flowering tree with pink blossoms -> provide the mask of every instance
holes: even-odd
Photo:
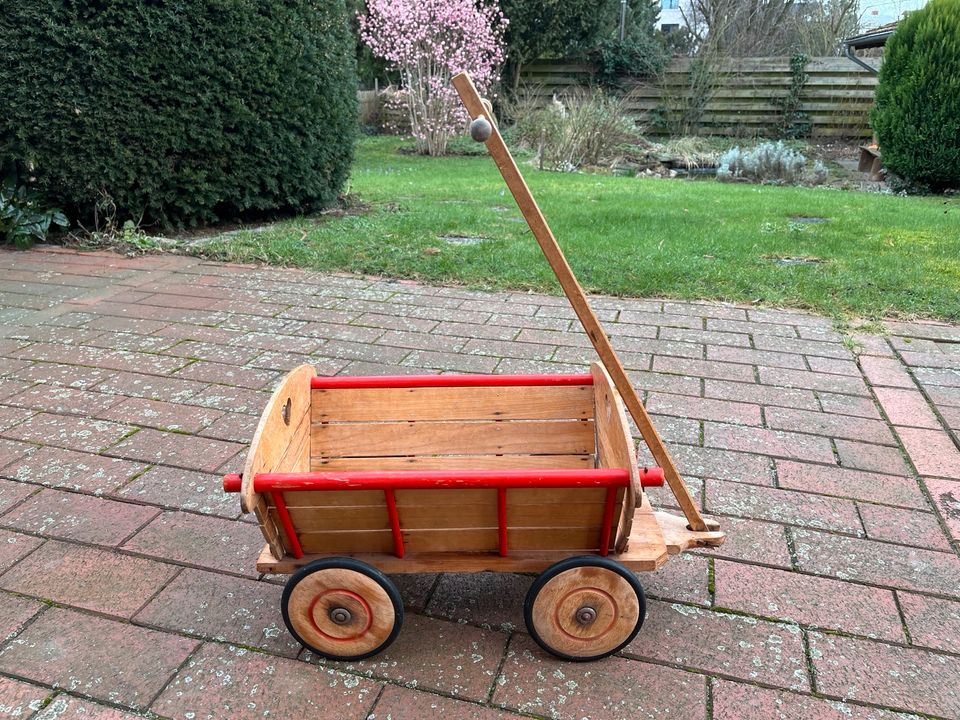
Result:
[[[451,83],[452,76],[466,70],[482,94],[489,91],[504,57],[503,35],[507,22],[494,0],[367,0],[368,15],[359,17],[360,36],[375,55],[386,60],[400,72],[403,97],[406,103],[412,129],[420,152],[432,155],[444,155],[450,136],[464,127],[468,118]]]

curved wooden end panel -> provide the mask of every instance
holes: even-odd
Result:
[[[257,473],[268,472],[309,472],[310,444],[310,419],[311,379],[316,373],[313,366],[304,364],[290,371],[275,390],[260,418],[243,471],[241,491],[241,506],[244,512],[255,511],[260,497],[254,491],[254,478]]]
[[[591,373],[594,378],[596,443],[598,467],[609,468],[627,468],[630,473],[630,483],[625,494],[616,535],[615,546],[616,552],[625,552],[630,537],[635,511],[642,493],[634,444],[628,428],[624,406],[607,372],[600,363],[591,363]]]

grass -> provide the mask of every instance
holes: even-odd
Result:
[[[578,277],[588,291],[615,295],[726,300],[805,308],[838,317],[918,316],[960,321],[960,201],[956,198],[916,198],[832,190],[540,172],[524,164],[522,171]],[[391,276],[486,288],[512,288],[559,292],[559,287],[489,157],[429,158],[398,153],[399,139],[378,137],[360,141],[349,190],[371,205],[369,212],[340,217],[298,218],[205,245],[203,255],[239,262],[260,262]],[[480,236],[488,241],[477,245],[450,245],[441,236]],[[777,264],[776,258],[815,258],[815,264]],[[827,218],[816,224],[795,220],[800,217]]]

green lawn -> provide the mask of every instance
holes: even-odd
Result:
[[[808,308],[837,317],[911,315],[960,320],[960,203],[959,199],[900,197],[835,190],[780,187],[542,172],[523,164],[522,171],[579,279],[588,291],[618,295],[716,299]],[[369,212],[345,217],[303,218],[282,222],[265,231],[247,233],[205,246],[206,255],[241,262],[259,261],[328,270],[341,270],[490,288],[560,290],[489,157],[430,158],[398,154],[398,139],[377,137],[360,140],[349,191],[372,206]],[[440,238],[445,235],[481,236],[489,240],[479,245],[452,245]],[[812,257],[823,261],[813,265],[782,265],[773,260],[778,257]],[[828,218],[820,224],[795,222],[795,216]]]

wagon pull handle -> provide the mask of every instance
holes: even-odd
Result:
[[[716,529],[718,525],[711,520],[709,528],[696,505],[600,323],[590,306],[587,298],[523,178],[498,129],[489,107],[480,96],[468,74],[460,72],[451,79],[471,119],[486,118],[488,123],[477,123],[471,130],[475,138],[484,142],[564,292],[657,463],[664,470],[664,475],[684,514],[691,530],[704,531]]]

